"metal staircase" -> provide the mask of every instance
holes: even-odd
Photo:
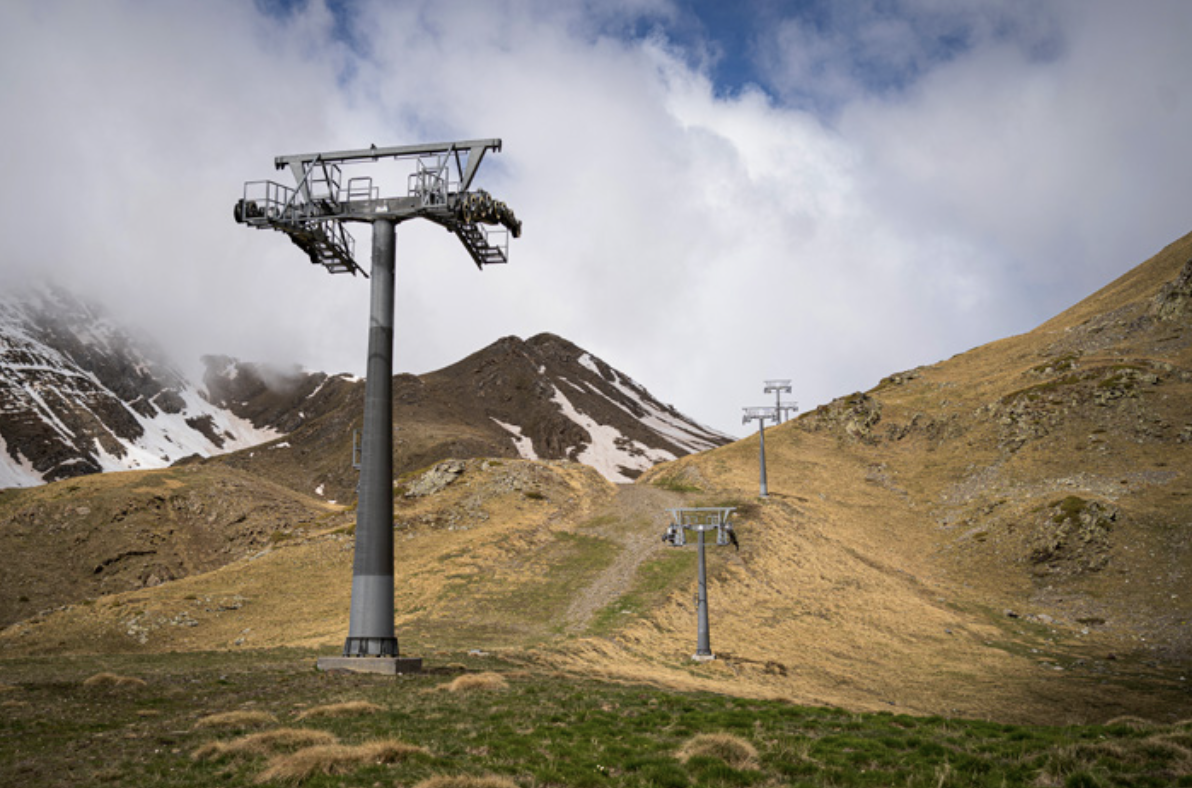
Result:
[[[331,273],[360,273],[367,276],[354,260],[354,239],[340,222],[297,224],[279,223],[274,226],[287,234],[291,241],[307,255],[313,264],[324,266]]]
[[[479,268],[494,264],[504,264],[508,262],[508,233],[502,230],[490,233],[474,223],[452,222],[446,226],[459,238],[470,255]],[[493,244],[490,239],[497,236],[504,236],[504,243],[498,244]]]

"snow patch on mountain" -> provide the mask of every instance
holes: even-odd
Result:
[[[496,423],[504,429],[512,433],[515,446],[521,458],[529,460],[535,460],[539,459],[533,448],[533,443],[531,438],[522,434],[521,428],[515,425],[503,422],[493,417],[489,417]]]
[[[591,436],[591,443],[583,447],[576,455],[576,460],[595,469],[613,483],[631,483],[634,479],[624,471],[644,471],[659,463],[676,459],[675,455],[667,451],[649,447],[639,441],[629,439],[613,426],[601,424],[577,410],[556,385],[552,399],[564,415],[581,427]]]
[[[714,448],[723,443],[735,440],[732,436],[704,427],[698,427],[659,403],[640,384],[611,368],[603,372],[589,353],[583,353],[577,362],[597,375],[645,412],[644,416],[637,414],[595,386],[587,385],[590,390],[636,418],[645,426],[662,435],[687,452],[696,453]]]
[[[14,457],[9,451],[4,439],[0,435],[0,489],[14,487],[28,487],[37,485],[42,482],[41,475],[35,470],[30,462],[17,450]]]
[[[578,363],[590,371],[603,378],[604,376],[600,369],[595,362],[593,358],[590,354],[585,352],[577,359]]]
[[[146,434],[137,441],[138,447],[149,454],[163,458],[156,464],[141,467],[160,467],[196,453],[205,456],[234,451],[276,439],[283,434],[275,430],[255,428],[250,422],[208,402],[191,386],[180,392],[184,405],[181,411],[175,414],[160,412],[151,419],[136,414]],[[207,432],[219,438],[217,443],[191,424],[204,423],[209,425]]]

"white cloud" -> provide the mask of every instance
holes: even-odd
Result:
[[[767,17],[759,47],[773,93],[720,91],[696,65],[717,48],[682,50],[666,33],[683,15],[673,3],[363,2],[353,6],[348,34],[318,0],[279,20],[233,0],[192,4],[47,0],[0,7],[0,111],[5,119],[0,227],[6,240],[0,284],[41,269],[110,302],[189,358],[205,351],[290,361],[329,371],[363,370],[369,284],[313,268],[282,236],[234,225],[230,210],[245,180],[290,177],[272,169],[274,155],[499,135],[505,150],[486,159],[476,183],[509,203],[526,223],[508,266],[478,273],[456,241],[436,226],[402,225],[398,232],[396,368],[419,373],[445,365],[504,335],[554,331],[589,349],[700,421],[740,434],[740,406],[764,403],[762,379],[790,376],[805,407],[871,384],[892,371],[932,361],[1044,321],[1187,230],[1184,193],[1192,166],[1185,149],[1192,108],[1180,81],[1190,70],[1191,9],[1178,1],[1128,9],[1112,3],[999,4],[902,3],[892,15],[858,3],[818,33],[798,20]],[[360,258],[367,265],[370,230],[354,225]]]

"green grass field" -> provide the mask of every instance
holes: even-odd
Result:
[[[331,735],[342,745],[356,746],[379,740],[399,740],[426,750],[388,759],[376,754],[340,765],[341,774],[275,778],[264,783],[317,786],[413,786],[434,776],[500,776],[522,787],[656,786],[663,788],[758,786],[1192,786],[1192,723],[1161,726],[1130,718],[1104,726],[1062,727],[1022,726],[935,717],[869,714],[586,680],[496,656],[441,654],[426,658],[427,673],[415,676],[326,675],[313,670],[316,653],[296,650],[0,660],[0,784],[18,786],[251,786],[303,741]],[[691,741],[702,734],[727,734],[730,745],[756,751],[756,757],[739,761],[725,748],[690,751]],[[210,755],[271,730],[278,750]],[[104,672],[140,681],[86,685],[86,679]],[[354,703],[334,713],[309,713],[320,706]],[[462,675],[482,688],[451,690]],[[492,672],[505,681],[483,681]]]

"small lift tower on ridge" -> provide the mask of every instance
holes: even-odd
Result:
[[[705,547],[705,532],[716,531],[716,544],[722,546],[731,544],[739,550],[739,543],[729,518],[736,511],[735,507],[698,507],[669,509],[673,522],[662,537],[662,541],[679,548],[686,544],[686,530],[697,531],[698,566],[696,604],[697,610],[697,647],[692,659],[696,661],[706,661],[715,659],[710,644]]]
[[[349,629],[342,658],[321,658],[319,668],[394,674],[421,670],[421,659],[400,657],[394,626],[394,565],[392,471],[392,389],[396,224],[419,217],[437,223],[456,235],[478,267],[508,262],[508,236],[520,237],[521,225],[510,209],[483,190],[469,190],[485,153],[502,149],[499,138],[448,143],[363,149],[276,157],[275,168],[290,171],[296,182],[293,187],[270,181],[249,181],[234,208],[235,221],[255,228],[281,231],[315,263],[334,273],[365,274],[354,258],[354,240],[345,226],[351,221],[373,225],[370,303],[370,318],[363,437]],[[406,193],[384,197],[368,174],[344,180],[344,167],[377,167],[381,162],[407,164]],[[480,225],[500,225],[491,230]]]
[[[766,406],[752,406],[744,408],[743,424],[756,420],[759,424],[759,497],[768,498],[768,490],[765,451],[765,439],[764,426],[767,419],[777,423],[778,413],[777,408]]]

